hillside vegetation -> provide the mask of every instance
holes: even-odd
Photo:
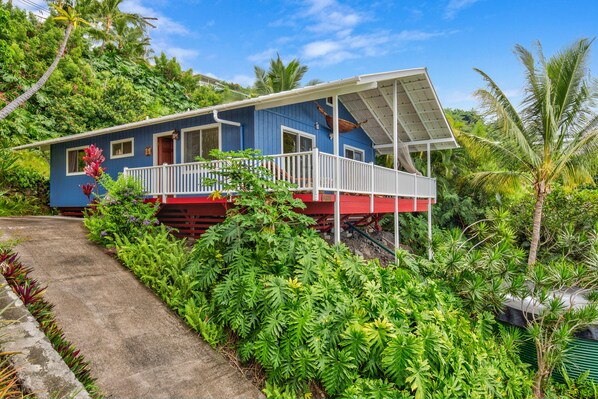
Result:
[[[184,71],[175,59],[169,59],[163,54],[156,57],[140,57],[129,54],[125,50],[109,44],[103,50],[93,38],[91,28],[81,27],[74,31],[69,41],[66,53],[45,86],[24,105],[0,123],[0,146],[8,147],[57,136],[67,135],[174,113],[220,103],[225,99],[226,91],[200,85],[192,70]],[[64,33],[64,26],[49,18],[44,21],[0,1],[0,108],[20,94],[40,77],[52,61]]]
[[[98,33],[92,26],[81,25],[71,34],[65,54],[45,85],[26,103],[0,122],[0,215],[46,213],[49,168],[46,157],[37,151],[22,151],[12,155],[5,149],[28,143],[166,115],[221,103],[235,95],[227,89],[200,85],[192,70],[184,71],[176,59],[169,59],[164,54],[148,56],[149,40],[146,36],[133,37],[127,42],[97,39]],[[52,62],[64,35],[64,24],[49,18],[43,21],[33,15],[0,0],[0,109],[36,82]],[[144,47],[142,52],[131,50],[135,45]],[[230,84],[234,90],[242,90],[238,85]]]

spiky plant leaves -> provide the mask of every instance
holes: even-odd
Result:
[[[305,343],[308,337],[312,332],[313,329],[314,315],[313,309],[308,304],[299,309],[292,311],[289,315],[289,323],[288,332],[294,343],[298,345]]]
[[[340,345],[346,349],[349,354],[353,357],[358,364],[364,361],[368,357],[369,351],[369,342],[365,331],[362,325],[358,324],[351,324],[343,334]]]
[[[264,282],[264,291],[266,302],[267,307],[271,310],[275,310],[282,306],[290,297],[291,294],[289,286],[288,281],[281,277],[271,276],[266,278]]]
[[[405,379],[406,383],[410,384],[410,388],[414,395],[415,399],[422,399],[426,398],[430,376],[430,367],[426,359],[417,358],[407,359],[407,364],[406,371],[407,375]]]
[[[342,392],[353,378],[356,367],[354,363],[354,360],[346,350],[334,351],[330,350],[324,357],[324,367],[321,372],[321,376],[324,386],[329,393],[333,395]]]

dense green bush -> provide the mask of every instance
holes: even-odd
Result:
[[[126,237],[130,239],[157,232],[160,226],[156,216],[158,208],[158,203],[146,202],[140,183],[133,178],[120,175],[115,181],[105,172],[98,180],[99,185],[105,190],[105,194],[97,195],[93,204],[85,213],[84,225],[88,228],[90,240],[105,246],[114,246],[115,236]]]
[[[525,365],[518,360],[510,334],[504,340],[495,336],[496,325],[491,314],[481,309],[475,319],[470,318],[462,299],[452,293],[449,285],[422,276],[403,252],[400,264],[383,268],[375,261],[366,262],[343,246],[332,247],[308,227],[312,221],[292,209],[303,206],[289,192],[268,178],[268,172],[239,158],[256,157],[256,153],[216,154],[226,162],[219,165],[225,191],[241,189],[227,215],[226,221],[209,229],[196,244],[190,256],[184,243],[174,239],[163,226],[150,232],[115,234],[114,241],[119,259],[150,287],[213,346],[226,343],[235,346],[242,361],[260,363],[268,376],[265,391],[269,397],[292,397],[312,391],[316,383],[332,397],[429,398],[436,397],[494,397],[521,398],[530,396],[531,379]],[[121,210],[120,205],[111,201],[103,205]]]
[[[255,360],[266,369],[269,395],[293,396],[309,391],[310,383],[320,383],[330,396],[365,397],[376,394],[382,397],[527,397],[531,392],[529,375],[517,356],[492,334],[496,325],[491,314],[482,311],[473,322],[463,308],[463,302],[444,285],[423,277],[402,264],[381,268],[376,261],[367,262],[353,254],[344,246],[331,247],[293,211],[293,197],[287,190],[265,191],[276,184],[268,180],[267,171],[230,158],[228,153],[227,164],[221,171],[231,188],[243,188],[235,198],[235,208],[229,211],[226,221],[209,229],[196,244],[188,270],[198,289],[205,293],[207,304],[199,303],[207,319],[233,331],[237,337],[238,350],[243,361]]]
[[[43,214],[49,212],[49,178],[41,173],[36,168],[29,166],[23,166],[21,159],[10,151],[0,149],[0,216]]]
[[[571,190],[556,186],[545,200],[542,220],[541,239],[542,244],[539,253],[540,260],[548,261],[559,257],[566,256],[571,260],[582,261],[587,251],[588,236],[598,225],[598,189],[590,188]],[[526,196],[509,207],[513,215],[511,219],[511,227],[517,234],[518,240],[523,247],[528,247],[531,234],[534,199],[530,196]]]

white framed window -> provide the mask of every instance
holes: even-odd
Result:
[[[329,107],[333,107],[333,97],[326,97],[326,105],[331,106]]]
[[[211,124],[207,125],[182,129],[181,133],[182,135],[182,159],[184,163],[195,162],[197,157],[201,157],[206,159],[210,159],[210,152],[215,149],[221,149],[221,124]]]
[[[358,161],[365,162],[365,151],[361,149],[347,145],[344,145],[344,157],[350,159],[356,160]]]
[[[84,169],[86,163],[82,160],[85,155],[84,149],[88,146],[82,146],[80,147],[68,148],[66,151],[66,175],[68,176],[81,175],[85,174]]]
[[[281,126],[281,147],[282,153],[291,153],[311,151],[316,145],[316,140],[314,135],[294,129],[285,126]]]
[[[128,138],[126,139],[118,140],[110,142],[110,158],[114,159],[134,156],[134,138]]]

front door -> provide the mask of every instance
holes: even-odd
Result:
[[[171,136],[163,136],[157,138],[157,165],[170,164],[174,164],[174,142]]]

